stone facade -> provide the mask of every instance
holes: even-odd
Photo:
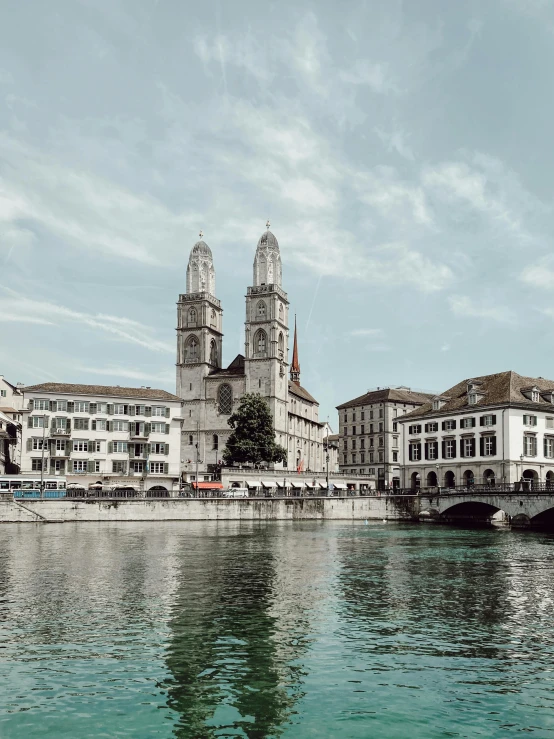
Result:
[[[215,273],[212,252],[205,242],[199,241],[192,247],[187,272],[187,292],[179,296],[177,339],[177,395],[183,399],[183,417],[181,459],[184,481],[208,481],[217,474],[227,440],[231,432],[228,421],[245,393],[258,393],[266,399],[273,417],[276,442],[287,449],[288,459],[285,469],[308,471],[323,471],[324,465],[322,425],[319,421],[319,404],[300,384],[299,375],[289,379],[289,300],[282,286],[282,267],[279,245],[273,233],[267,230],[259,239],[254,258],[253,284],[246,289],[245,343],[244,354],[239,354],[227,368],[220,366],[223,349],[222,307],[215,294]]]

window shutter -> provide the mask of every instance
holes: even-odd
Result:
[[[165,426],[165,433],[168,434],[170,433],[170,426],[171,425],[167,424]]]
[[[27,421],[28,421],[27,426],[30,428],[32,428],[32,417],[30,416],[28,416]]]
[[[493,415],[492,418],[492,422],[494,426],[496,423],[496,415]]]
[[[168,475],[168,463],[164,463],[164,474]]]
[[[492,436],[492,455],[496,455],[497,451],[497,440],[495,435],[493,438]]]
[[[443,441],[441,443],[441,455],[444,460],[446,457],[446,443],[447,442]]]
[[[413,461],[413,446],[411,443],[409,446],[409,460],[412,461]]]
[[[481,437],[479,441],[480,441],[480,456],[484,456],[485,448],[484,443],[485,445],[485,441],[484,437]]]
[[[148,437],[151,432],[151,423],[144,423],[140,425],[144,427],[144,434]]]
[[[145,406],[145,411],[144,415],[147,417],[151,417],[152,413],[152,409],[151,406]]]
[[[484,426],[485,418],[486,417],[482,416],[480,418],[480,426]]]
[[[113,453],[113,443],[114,442],[110,441],[108,443],[108,452],[109,454]]]
[[[430,446],[428,442],[426,442],[424,446],[425,454],[425,459],[429,459],[429,446]]]
[[[133,405],[129,405],[128,408],[128,414],[129,416],[133,416],[135,415],[136,407]]]
[[[27,440],[27,451],[31,451],[32,449],[32,439],[30,438],[28,439]]]
[[[92,403],[92,401],[89,405],[89,413],[92,414],[96,414],[97,410],[97,403]]]
[[[28,408],[31,412],[34,408],[34,400],[32,399],[30,399],[28,403]]]
[[[96,429],[96,421],[94,418],[91,422],[91,430],[95,431]]]
[[[54,412],[56,409],[56,401],[51,400],[49,401],[48,402],[48,410]]]
[[[167,455],[169,455],[169,443],[166,443],[165,446],[165,450],[164,454]]]
[[[114,422],[112,421],[107,421],[106,423],[107,429],[108,431],[113,432],[114,426]]]
[[[67,406],[68,413],[74,413],[75,404],[74,401],[68,401]]]
[[[145,443],[145,451],[148,456],[151,452],[151,446],[148,442],[146,445]]]
[[[54,416],[51,420],[51,430],[53,431],[55,428],[55,420]]]
[[[425,431],[425,433],[428,433],[429,429],[429,425],[427,422],[424,427]]]
[[[95,467],[94,462],[95,461],[88,460],[87,463],[87,472],[94,472]]]
[[[165,417],[168,418],[170,417],[170,409],[171,408],[167,407],[165,409]]]
[[[471,442],[471,455],[472,457],[476,456],[476,443],[475,439],[472,439]]]
[[[107,414],[109,415],[113,415],[114,411],[114,404],[107,403]]]

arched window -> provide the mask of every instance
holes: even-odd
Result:
[[[232,412],[233,398],[231,385],[227,384],[223,384],[219,386],[218,395],[218,401],[219,413],[226,415],[230,415]]]
[[[257,305],[257,315],[258,319],[265,319],[266,317],[266,305],[264,301],[259,301]]]
[[[218,356],[217,347],[216,343],[214,339],[212,339],[210,345],[210,364],[217,366],[218,366]]]
[[[259,330],[255,335],[254,344],[255,355],[265,355],[267,351],[267,335],[263,330]]]
[[[189,362],[191,363],[199,361],[199,346],[197,338],[193,336],[188,339],[188,340],[185,346],[185,362]]]
[[[279,303],[279,318],[282,322],[284,319],[284,313],[283,304],[281,303]]]
[[[192,446],[194,442],[193,439],[193,435],[189,435],[188,440],[189,445]]]
[[[278,349],[281,354],[281,358],[284,352],[284,337],[282,332],[279,333],[278,342]]]
[[[212,309],[211,312],[211,324],[212,326],[216,326],[216,313],[214,309]]]
[[[212,445],[213,450],[218,450],[219,448],[219,439],[217,434],[214,434],[212,438],[213,442],[213,447]]]
[[[197,320],[197,312],[195,308],[190,308],[188,314],[187,324],[190,326],[196,326]]]

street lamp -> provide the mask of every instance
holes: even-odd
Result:
[[[440,492],[440,487],[439,476],[440,466],[438,463],[434,466],[436,467],[436,472],[437,488],[437,492],[441,493]]]

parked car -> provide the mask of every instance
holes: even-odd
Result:
[[[249,490],[246,488],[231,488],[222,492],[223,497],[228,498],[249,498]]]

